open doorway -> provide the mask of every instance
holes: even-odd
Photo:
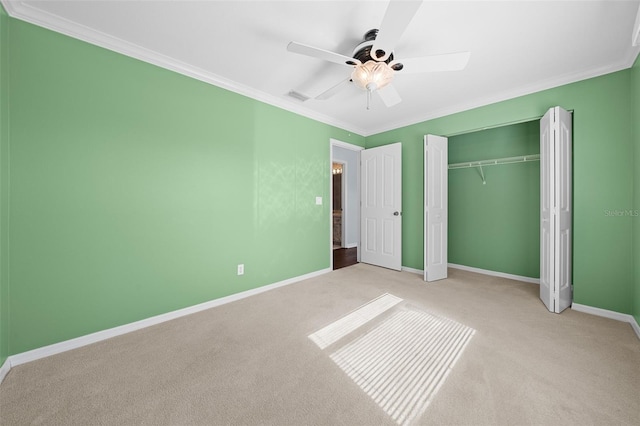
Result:
[[[359,261],[360,222],[360,151],[365,148],[331,139],[330,144],[331,168],[330,191],[331,198],[330,231],[330,249],[331,269],[337,269],[354,264]]]

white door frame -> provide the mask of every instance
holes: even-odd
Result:
[[[336,139],[330,138],[329,143],[330,156],[329,167],[330,165],[329,173],[332,174],[332,164],[334,161],[333,148],[338,147],[357,152],[358,154],[358,159],[356,163],[357,188],[360,188],[360,168],[359,153],[366,148],[360,146],[341,141]],[[329,199],[332,200],[328,203],[329,213],[329,220],[330,224],[329,229],[329,247],[330,269],[333,270],[333,218],[332,211],[333,189],[333,179],[329,178]],[[360,261],[360,244],[357,245],[357,260]],[[360,227],[358,223],[357,230],[358,236],[357,241],[360,242]],[[346,196],[343,199],[343,208],[347,201]],[[358,211],[358,222],[360,219],[360,214]],[[346,188],[344,177],[343,179],[343,184]],[[342,231],[347,231],[344,227]],[[343,234],[343,239],[345,238],[345,234]]]

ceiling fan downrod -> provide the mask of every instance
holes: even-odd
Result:
[[[367,99],[366,109],[370,111],[370,107],[371,97],[373,92],[379,88],[375,82],[371,82],[366,85]]]

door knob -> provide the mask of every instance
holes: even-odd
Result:
[[[395,216],[399,216],[401,214],[397,211],[396,211],[392,214]]]

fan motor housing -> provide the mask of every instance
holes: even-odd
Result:
[[[394,57],[393,52],[390,53],[388,57],[385,61],[378,61],[371,56],[371,51],[379,30],[377,29],[371,29],[365,33],[363,37],[363,41],[355,48],[352,57],[357,60],[364,64],[365,63],[370,60],[373,60],[377,62],[384,62],[388,64],[393,61]],[[398,63],[391,66],[394,70],[398,71],[402,69],[402,64]],[[381,56],[385,53],[380,51],[378,56]]]

